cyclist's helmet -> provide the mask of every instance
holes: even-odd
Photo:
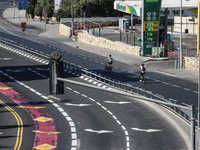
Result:
[[[141,65],[144,66],[144,64]]]
[[[108,56],[111,57],[111,55]]]

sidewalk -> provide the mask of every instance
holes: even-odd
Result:
[[[79,49],[93,53],[106,57],[110,54],[114,55],[115,60],[131,65],[145,62],[152,61],[156,60],[155,67],[152,63],[152,66],[153,70],[158,72],[159,73],[169,74],[168,75],[190,79],[195,82],[198,82],[198,72],[194,72],[184,69],[175,69],[172,66],[167,68],[163,67],[164,63],[173,63],[172,60],[168,60],[162,61],[167,58],[155,58],[155,59],[148,57],[140,57],[127,54],[108,50],[88,45],[74,41],[70,38],[59,35],[59,23],[55,22],[51,24],[47,24],[46,28],[46,32],[45,33],[44,26],[44,22],[40,23],[39,19],[35,19],[35,21],[31,20],[30,18],[28,22],[24,17],[20,19],[16,17],[17,18],[13,19],[13,12],[14,12],[13,8],[9,8],[4,11],[3,15],[5,19],[12,23],[20,25],[21,22],[23,21],[27,22],[27,30],[31,31],[35,34],[41,37],[51,38],[51,36],[53,40],[57,41],[72,47],[79,47]],[[162,116],[171,122],[176,129],[180,132],[186,141],[186,142],[189,146],[190,140],[190,126],[188,125],[181,119],[170,112],[164,109],[160,110],[158,107],[158,112],[163,115],[164,110],[166,115]],[[19,12],[16,8],[15,11],[15,16],[19,16]]]

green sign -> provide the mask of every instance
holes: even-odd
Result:
[[[143,38],[142,36],[143,42],[143,55],[152,55],[152,47],[157,47],[157,38],[159,26],[160,9],[161,7],[161,0],[145,0],[143,4]]]

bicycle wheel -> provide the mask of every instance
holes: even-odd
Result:
[[[143,75],[143,84],[145,84],[146,80],[145,75]]]

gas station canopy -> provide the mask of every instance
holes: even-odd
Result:
[[[137,16],[142,17],[142,0],[138,0],[118,1],[116,0],[114,3],[114,9],[120,11]],[[168,8],[168,18],[172,18],[175,16],[180,16],[180,0],[176,1],[177,0],[162,0],[161,9],[161,16],[164,16],[165,12],[164,13],[165,8]],[[199,0],[182,0],[182,16],[185,17],[189,16],[193,16],[197,17],[198,1]],[[148,1],[152,1],[154,0],[150,0]]]

